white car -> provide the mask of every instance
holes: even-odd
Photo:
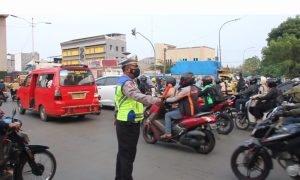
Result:
[[[115,96],[116,86],[118,82],[119,77],[121,77],[121,75],[112,75],[108,76],[104,76],[97,79],[96,78],[96,83],[98,91],[99,95],[100,93],[101,98],[100,103],[101,101],[101,105],[105,106],[109,106],[114,107],[115,105],[115,99],[114,101]]]

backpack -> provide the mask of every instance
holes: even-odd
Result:
[[[212,85],[210,88],[210,92],[211,90],[210,94],[212,99],[215,104],[217,104],[225,101],[226,99],[226,98],[223,94],[220,87],[217,85]]]

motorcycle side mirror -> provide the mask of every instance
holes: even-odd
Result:
[[[12,112],[12,121],[14,121],[14,117],[16,114],[16,108],[14,108]]]
[[[3,101],[1,99],[0,102],[0,106],[2,106]]]

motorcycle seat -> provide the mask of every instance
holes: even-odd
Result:
[[[211,114],[211,112],[201,112],[197,114],[192,117],[199,117]]]

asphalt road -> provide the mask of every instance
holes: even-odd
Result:
[[[17,115],[17,117],[23,121],[23,130],[28,133],[31,140],[31,144],[40,144],[49,146],[51,152],[55,155],[57,162],[57,171],[54,180],[113,180],[115,173],[115,164],[117,149],[117,143],[115,129],[112,123],[113,111],[110,109],[104,109],[101,115],[97,116],[90,115],[83,119],[72,118],[56,119],[49,122],[45,122],[41,121],[38,114],[29,112],[24,115]],[[250,131],[243,131],[235,129],[232,133],[226,136],[220,136],[216,143],[215,149],[209,155],[202,155],[187,147],[174,144],[158,143],[154,145],[145,143],[142,137],[140,137],[137,156],[134,165],[134,171],[133,175],[135,180],[232,180],[236,179],[231,170],[230,165],[230,158],[233,151],[240,143],[249,138]],[[278,180],[289,179],[283,169],[278,166],[277,162],[273,161],[275,165],[268,178],[270,180]],[[9,115],[16,104],[15,102],[6,102],[1,108]]]

